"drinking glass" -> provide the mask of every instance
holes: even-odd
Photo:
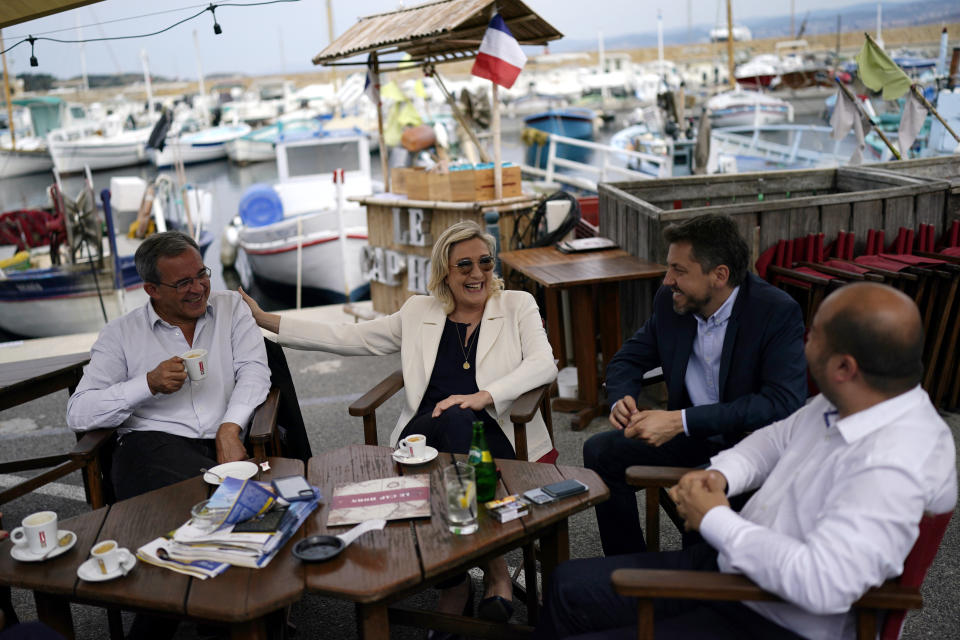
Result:
[[[443,485],[445,490],[447,510],[446,517],[450,531],[458,535],[466,535],[474,533],[478,529],[477,520],[476,485],[474,468],[468,464],[460,462],[443,469]]]

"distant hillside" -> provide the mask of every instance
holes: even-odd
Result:
[[[918,25],[960,22],[960,3],[956,0],[922,0],[899,3],[884,2],[882,9],[883,29]],[[734,15],[735,24],[749,27],[754,39],[790,37],[790,15],[776,17],[739,20]],[[863,3],[843,8],[841,29],[845,31],[857,30],[875,32],[877,3]],[[800,29],[802,23],[806,20],[803,35],[828,34],[836,32],[838,11],[832,10],[819,10],[806,13],[798,13],[795,17],[796,29]],[[710,24],[699,24],[693,26],[689,34],[686,28],[664,31],[664,44],[709,43],[709,31],[716,25]],[[609,50],[637,49],[657,45],[656,31],[605,38],[605,48]],[[595,50],[598,44],[595,40],[562,39],[550,45],[551,52],[588,51]]]

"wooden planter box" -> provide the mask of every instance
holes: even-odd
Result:
[[[949,228],[954,220],[960,219],[960,156],[955,155],[900,161],[868,165],[870,169],[879,169],[913,177],[947,181],[950,185],[945,202],[945,227]]]
[[[495,198],[494,169],[473,169],[467,170],[451,171],[449,175],[450,180],[451,200],[458,202],[474,202],[490,200]],[[521,182],[521,171],[520,166],[502,167],[502,194],[503,198],[514,197],[522,195]]]
[[[900,227],[916,228],[919,223],[933,224],[939,235],[946,226],[946,202],[952,186],[946,181],[867,167],[784,171],[674,178],[634,182],[599,184],[599,233],[616,241],[626,250],[637,257],[661,263],[665,263],[667,247],[662,238],[663,229],[670,224],[708,213],[723,213],[733,217],[752,251],[754,262],[759,254],[779,240],[823,232],[828,243],[841,230],[854,232],[857,237],[856,251],[862,251],[867,229],[884,229],[888,238],[894,238]],[[627,337],[640,326],[650,313],[651,291],[629,290],[622,295],[623,326]]]
[[[449,174],[442,174],[424,171],[414,171],[406,174],[405,186],[408,197],[412,200],[437,201],[451,201],[451,187]]]

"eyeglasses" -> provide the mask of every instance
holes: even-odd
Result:
[[[185,278],[173,284],[169,284],[161,282],[155,282],[154,284],[165,286],[175,289],[179,293],[185,293],[193,286],[194,282],[198,280],[202,282],[209,281],[212,272],[209,267],[205,267],[194,277]]]
[[[495,264],[495,260],[493,257],[488,255],[478,259],[477,263],[481,271],[487,272],[493,270]],[[474,261],[468,258],[464,258],[456,263],[455,265],[463,275],[468,275],[473,271]]]

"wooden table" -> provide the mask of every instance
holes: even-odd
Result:
[[[112,539],[133,552],[141,545],[179,526],[189,518],[190,507],[208,496],[213,488],[198,477],[63,521],[60,527],[78,534],[77,544],[63,555],[43,563],[22,563],[11,559],[9,542],[0,543],[0,584],[33,590],[39,619],[70,639],[75,637],[69,603],[81,603],[104,607],[114,607],[228,625],[233,638],[266,639],[268,627],[283,623],[270,623],[271,614],[300,599],[303,592],[303,573],[301,565],[289,552],[290,541],[266,568],[256,570],[233,567],[220,576],[205,580],[193,578],[139,561],[128,577],[100,583],[85,582],[77,577],[76,568],[89,557],[90,550],[99,540]],[[298,460],[270,458],[271,472],[263,474],[262,478],[303,473],[303,463]],[[112,638],[122,638],[122,630],[111,629]],[[297,540],[303,536],[302,527],[293,538]]]
[[[500,253],[499,258],[503,263],[544,287],[546,299],[547,332],[552,347],[562,367],[567,360],[559,298],[559,291],[569,290],[573,339],[574,360],[577,366],[578,399],[556,398],[552,408],[561,411],[577,411],[571,423],[574,429],[582,429],[595,417],[607,410],[601,400],[595,341],[599,329],[604,367],[621,346],[620,299],[619,284],[624,281],[663,278],[667,267],[635,257],[621,249],[565,254],[551,246]]]
[[[302,564],[291,555],[290,546],[305,535],[325,532],[329,508],[322,504],[266,568],[256,570],[233,567],[215,579],[199,580],[141,562],[127,577],[103,583],[87,583],[76,577],[76,569],[99,541],[112,538],[131,551],[186,521],[191,506],[208,496],[211,488],[198,477],[63,521],[60,528],[75,531],[79,542],[64,555],[43,563],[20,563],[10,558],[10,542],[0,543],[0,584],[33,590],[39,618],[68,638],[73,638],[70,602],[119,608],[228,625],[233,639],[266,639],[268,629],[283,625],[282,609],[301,598],[305,590],[356,602],[361,636],[366,639],[388,639],[390,622],[507,639],[529,635],[530,626],[496,624],[455,616],[388,606],[435,583],[520,546],[532,551],[534,540],[539,539],[541,568],[545,582],[558,563],[569,558],[567,517],[606,499],[610,492],[595,473],[582,468],[498,459],[502,476],[497,495],[517,493],[566,478],[578,478],[590,487],[590,492],[532,509],[528,516],[502,525],[481,512],[478,532],[465,537],[449,533],[445,520],[440,470],[450,462],[449,455],[422,466],[404,467],[392,461],[390,448],[355,445],[311,457],[307,474],[312,484],[319,486],[328,502],[337,483],[400,475],[426,473],[431,475],[432,518],[392,522],[382,531],[367,534],[327,563]],[[303,473],[303,463],[297,460],[270,458],[272,470],[262,478]],[[536,580],[528,577],[528,609],[534,622],[537,614]],[[525,564],[526,576],[536,575],[532,553]],[[341,534],[347,527],[334,527],[329,531]]]
[[[74,390],[82,376],[83,368],[89,360],[89,352],[79,353],[0,364],[0,411],[7,409],[62,389]]]
[[[440,470],[451,463],[449,453],[428,464],[408,468],[392,461],[389,448],[359,445],[311,457],[307,477],[329,497],[338,483],[409,474],[431,474],[432,518],[392,522],[383,531],[365,535],[330,562],[305,566],[307,591],[356,602],[360,636],[366,640],[389,638],[389,623],[404,624],[460,633],[467,636],[503,638],[522,637],[530,633],[530,627],[489,623],[477,619],[388,606],[444,579],[450,578],[518,546],[532,550],[534,540],[539,538],[541,568],[545,584],[558,563],[569,558],[567,517],[607,499],[610,492],[594,472],[581,468],[508,460],[496,460],[502,474],[497,496],[520,492],[566,478],[578,478],[590,487],[589,492],[548,505],[532,507],[529,515],[505,524],[498,523],[481,509],[478,532],[463,537],[450,533],[443,516],[445,509]],[[536,570],[531,553],[525,565],[528,607],[533,622],[537,615]],[[307,535],[326,532],[327,508],[315,513],[305,525]],[[346,527],[333,527],[329,532],[342,533]]]

